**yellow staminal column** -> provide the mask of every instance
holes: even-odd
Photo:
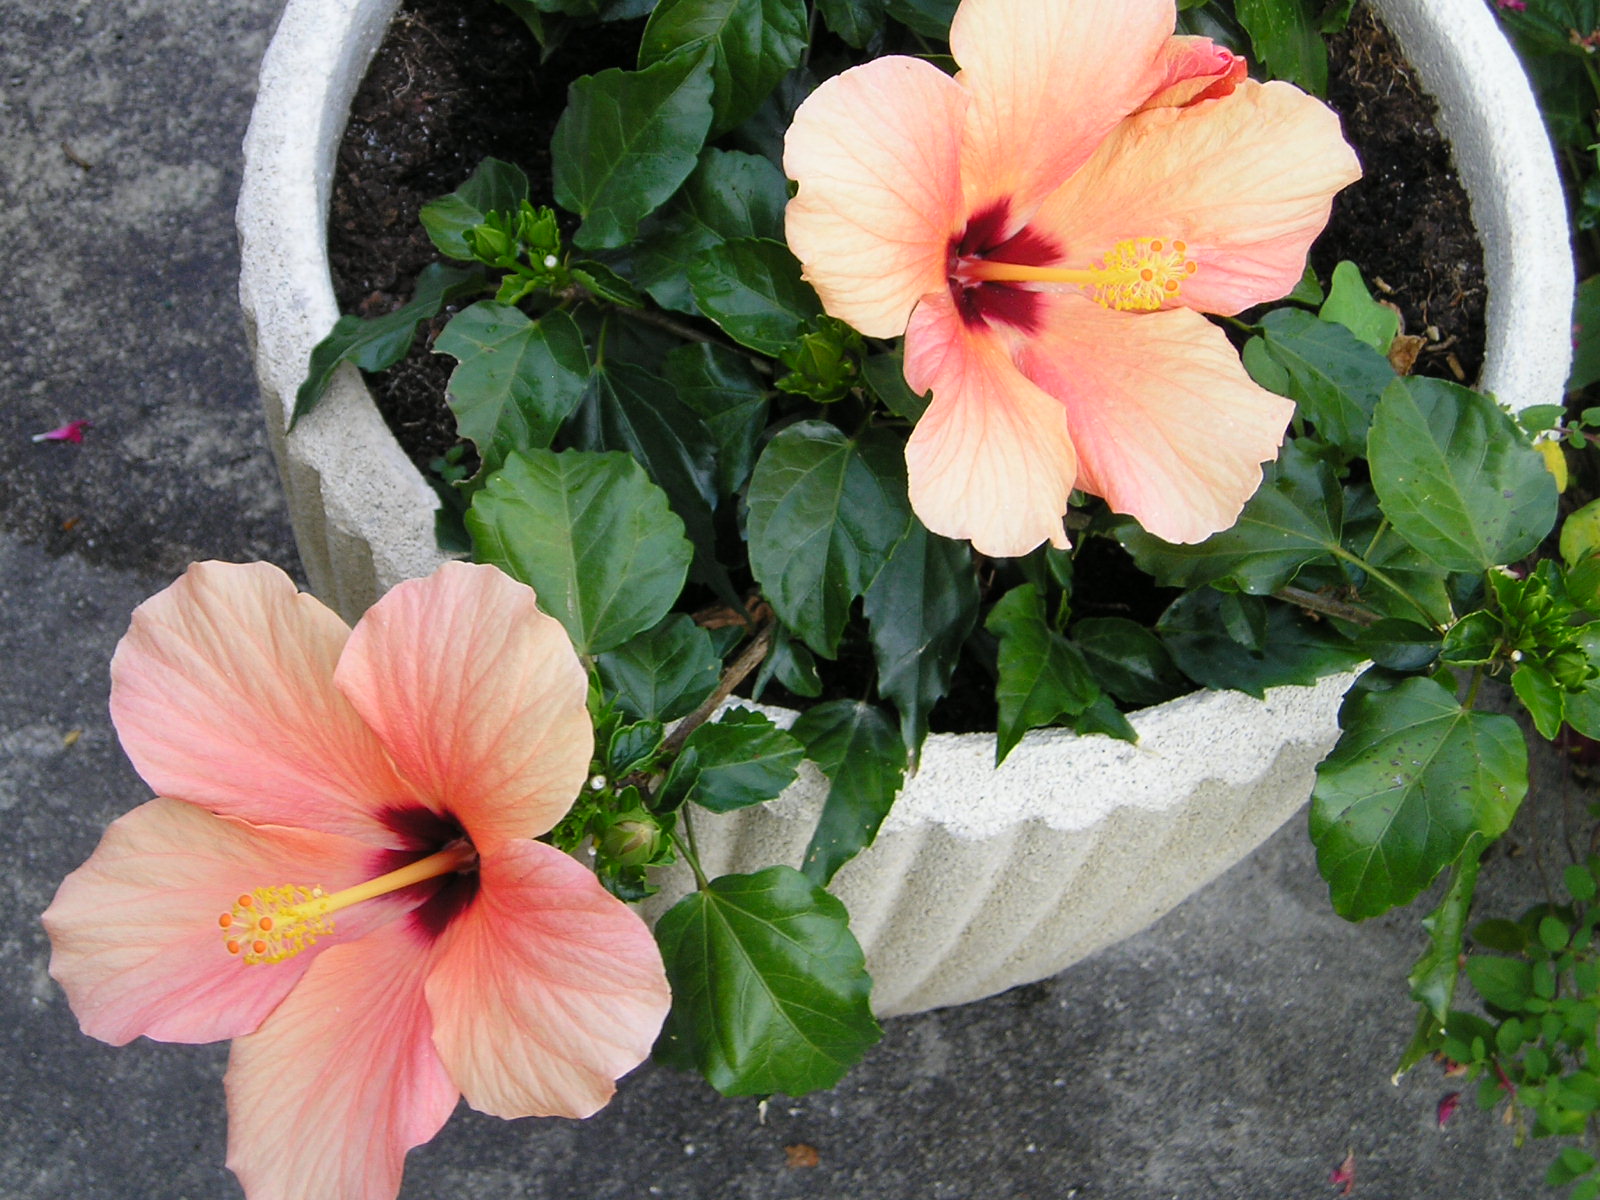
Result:
[[[962,263],[961,278],[976,282],[1028,282],[1065,283],[1077,286],[1102,306],[1123,311],[1152,311],[1177,298],[1182,284],[1197,271],[1197,264],[1188,256],[1185,242],[1140,238],[1119,242],[1105,255],[1099,266],[1086,269],[1036,266],[987,260],[970,260]]]
[[[217,918],[228,954],[239,956],[245,964],[276,963],[293,957],[335,931],[331,915],[352,905],[460,870],[476,860],[476,851],[464,841],[376,878],[327,895],[320,885],[283,884],[264,886],[239,896],[230,910]]]

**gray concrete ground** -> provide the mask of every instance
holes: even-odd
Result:
[[[240,1195],[224,1166],[223,1047],[104,1046],[83,1037],[45,970],[49,949],[36,919],[62,876],[89,854],[104,824],[148,794],[120,753],[106,711],[108,658],[133,606],[196,558],[270,559],[295,570],[294,552],[258,418],[234,294],[233,196],[256,68],[282,0],[0,0],[0,248],[10,300],[0,309],[0,849],[6,919],[0,925],[0,1200],[207,1198]],[[1258,852],[1149,931],[1051,980],[962,1008],[890,1021],[884,1041],[834,1092],[772,1104],[763,1124],[754,1102],[721,1099],[698,1081],[647,1065],[626,1079],[614,1104],[590,1121],[500,1122],[462,1109],[440,1137],[411,1157],[404,1195],[411,1198],[827,1198],[831,1200],[1280,1198],[1333,1196],[1328,1172],[1353,1151],[1358,1197],[1474,1200],[1541,1195],[1546,1146],[1512,1149],[1509,1130],[1467,1103],[1445,1133],[1434,1128],[1434,1104],[1451,1087],[1432,1066],[1391,1087],[1388,1072],[1411,1026],[1402,979],[1418,945],[1414,912],[1352,928],[1329,913],[1298,818]],[[1545,825],[1559,825],[1568,784],[1545,763],[1534,807]],[[82,446],[32,443],[28,436],[76,417],[94,421]],[[787,1167],[785,1146],[815,1146],[818,1166]],[[1526,886],[1534,853],[1508,864]]]

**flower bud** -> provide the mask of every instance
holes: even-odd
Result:
[[[655,861],[666,844],[666,835],[654,817],[644,809],[633,809],[610,818],[599,839],[600,849],[606,858],[622,867],[641,867]]]

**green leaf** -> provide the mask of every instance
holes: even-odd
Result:
[[[1593,500],[1569,514],[1563,521],[1559,537],[1559,549],[1564,562],[1569,569],[1585,558],[1600,550],[1600,500]]]
[[[914,764],[928,729],[929,715],[935,704],[948,693],[961,648],[976,624],[981,597],[969,545],[929,533],[920,521],[912,520],[908,532],[866,592],[864,610],[878,671],[877,692],[893,701],[899,713],[901,736]]]
[[[644,299],[629,281],[605,264],[594,260],[585,259],[573,262],[570,266],[572,278],[593,296],[603,301],[625,308],[644,308]]]
[[[1494,659],[1504,631],[1504,625],[1496,614],[1485,609],[1479,609],[1463,616],[1446,631],[1441,648],[1441,660],[1449,665],[1472,666],[1488,663]]]
[[[447,399],[456,416],[457,432],[477,446],[485,471],[497,469],[510,451],[548,448],[556,432],[582,399],[591,368],[580,330],[567,314],[556,309],[531,322],[518,308],[482,300],[456,315],[435,340],[433,352],[451,355],[459,361],[449,380]]]
[[[708,633],[685,614],[675,613],[617,649],[598,656],[596,662],[608,698],[614,698],[620,710],[636,720],[651,719],[667,722],[690,714],[717,686],[721,666]]]
[[[1563,1147],[1547,1171],[1545,1181],[1547,1185],[1558,1186],[1571,1182],[1593,1170],[1597,1164],[1594,1156],[1575,1147]]]
[[[724,1095],[800,1094],[834,1086],[882,1034],[869,1007],[871,981],[842,904],[795,869],[776,865],[752,875],[724,876],[679,901],[655,927],[674,1002],[655,1055],[670,1065],[695,1067]]]
[[[1072,718],[1071,724],[1074,731],[1080,734],[1101,734],[1131,743],[1137,743],[1139,739],[1137,731],[1109,696],[1102,694],[1084,711]]]
[[[1091,618],[1077,622],[1070,631],[1072,640],[1083,654],[1099,686],[1121,701],[1139,707],[1161,703],[1190,689],[1177,668],[1167,649],[1148,627],[1124,618]]]
[[[1490,398],[1457,385],[1434,379],[1398,379],[1385,391],[1375,415],[1369,441],[1369,458],[1373,483],[1383,511],[1399,534],[1447,570],[1476,572],[1520,558],[1535,548],[1555,522],[1557,496],[1555,484],[1539,453],[1531,448],[1510,418]]]
[[[959,0],[888,0],[888,12],[890,16],[922,36],[943,41],[948,41],[950,26]]]
[[[803,859],[801,870],[812,882],[825,887],[839,868],[872,842],[903,783],[908,753],[898,733],[880,708],[861,702],[840,699],[809,708],[796,721],[791,731],[806,747],[806,756],[828,776],[830,785],[824,807]]]
[[[1228,579],[1250,594],[1270,594],[1291,581],[1303,566],[1340,549],[1343,496],[1330,466],[1296,441],[1289,442],[1278,461],[1267,468],[1261,487],[1247,503],[1234,525],[1196,544],[1170,544],[1148,533],[1131,520],[1122,521],[1115,529],[1116,536],[1133,556],[1138,567],[1165,585],[1189,587]]]
[[[1486,1003],[1510,1012],[1521,1011],[1524,1003],[1532,994],[1532,964],[1516,959],[1478,954],[1468,956],[1465,968],[1468,978],[1479,995]]]
[[[1274,76],[1299,85],[1319,97],[1326,94],[1328,68],[1327,49],[1306,0],[1235,0],[1234,9],[1236,18],[1249,34],[1257,58],[1267,65]]]
[[[364,371],[381,371],[402,359],[412,346],[418,322],[434,318],[447,302],[483,288],[484,276],[481,268],[454,268],[435,263],[427,265],[417,278],[413,299],[401,308],[379,318],[365,319],[351,315],[341,316],[327,336],[311,350],[307,377],[297,390],[290,428],[315,407],[325,392],[337,367],[348,360]]]
[[[698,415],[715,446],[715,474],[717,490],[724,497],[736,496],[748,479],[754,463],[758,441],[765,426],[769,400],[762,378],[744,356],[719,344],[688,343],[671,350],[665,361],[665,377],[685,405]]]
[[[862,363],[862,371],[870,390],[890,412],[914,424],[926,410],[932,393],[917,395],[906,382],[903,373],[903,354],[899,350],[867,356]]]
[[[608,741],[605,757],[606,768],[614,777],[619,778],[644,765],[658,750],[663,740],[664,726],[658,721],[641,721],[618,728]]]
[[[1564,871],[1564,883],[1569,894],[1574,900],[1584,903],[1593,902],[1597,893],[1597,886],[1595,876],[1586,866],[1579,864],[1569,864]]]
[[[803,325],[823,312],[813,289],[802,279],[800,265],[783,243],[759,238],[735,238],[709,248],[689,263],[687,277],[697,306],[738,343],[773,357],[795,341]]]
[[[1295,400],[1302,415],[1312,423],[1320,435],[1353,456],[1365,453],[1368,428],[1382,392],[1397,378],[1386,357],[1361,342],[1343,325],[1319,319],[1299,309],[1285,308],[1266,313],[1261,322],[1265,351],[1289,376],[1284,394]]]
[[[893,439],[870,430],[853,440],[825,421],[804,421],[785,428],[768,443],[755,467],[748,494],[748,532],[752,572],[783,623],[823,657],[834,657],[852,602],[868,590],[913,521],[906,496],[903,452]]]
[[[808,42],[805,0],[661,0],[649,18],[640,43],[639,65],[644,68],[678,54],[692,57],[708,51],[711,57],[713,124],[708,136],[715,138],[740,124],[751,115],[789,70],[798,65]]]
[[[1206,687],[1239,690],[1261,698],[1267,688],[1292,684],[1312,684],[1325,675],[1354,666],[1364,654],[1325,622],[1311,622],[1289,605],[1262,601],[1253,597],[1228,597],[1210,588],[1200,588],[1179,598],[1164,613],[1155,627],[1180,670]],[[1265,630],[1254,646],[1242,645],[1227,634],[1224,618],[1227,605],[1236,602],[1264,613]]]
[[[635,279],[661,306],[688,313],[697,313],[684,268],[713,247],[734,238],[783,239],[783,215],[788,196],[787,182],[779,169],[765,157],[707,147],[686,183],[664,208],[634,253]]]
[[[818,0],[818,8],[828,29],[852,47],[858,49],[864,48],[873,35],[882,27],[887,10],[887,0]]]
[[[557,203],[584,218],[573,242],[589,250],[620,247],[633,238],[639,221],[666,201],[692,172],[711,123],[711,54],[674,56],[636,73],[613,69],[579,79],[570,86],[568,107],[560,119],[551,142],[554,195]]]
[[[1439,634],[1432,628],[1412,621],[1387,617],[1361,630],[1356,639],[1358,647],[1379,666],[1398,671],[1415,671],[1424,669],[1439,656],[1441,642]]]
[[[780,624],[775,630],[771,649],[758,674],[752,695],[759,699],[767,684],[774,680],[794,694],[813,699],[821,695],[822,683],[818,674],[814,657],[809,649],[789,637]]]
[[[1459,965],[1465,928],[1478,876],[1482,846],[1473,840],[1453,867],[1450,883],[1438,906],[1421,921],[1423,931],[1429,935],[1429,947],[1417,961],[1408,977],[1411,998],[1423,1005],[1435,1025],[1443,1025],[1450,1010],[1460,970]]]
[[[562,623],[580,653],[597,654],[617,647],[659,622],[680,594],[692,553],[680,519],[671,512],[665,495],[647,478],[641,467],[626,454],[539,450],[513,453],[477,494],[466,518],[478,561],[492,563],[536,590],[541,607]]]
[[[1310,820],[1320,873],[1328,881],[1335,911],[1351,920],[1365,919],[1410,901],[1448,864],[1458,859],[1476,835],[1491,841],[1505,830],[1527,790],[1527,750],[1515,722],[1507,717],[1464,709],[1452,694],[1430,678],[1406,678],[1390,691],[1352,693],[1341,712],[1342,736],[1318,769]]]
[[[775,799],[794,779],[805,751],[801,743],[763,715],[744,708],[732,708],[713,723],[701,725],[690,734],[661,787],[660,806],[672,809],[692,801],[714,812],[725,813]]]
[[[473,250],[465,239],[466,231],[483,223],[487,213],[494,212],[516,214],[529,194],[528,179],[519,167],[492,157],[484,159],[465,182],[452,193],[423,205],[420,211],[419,218],[431,241],[444,254],[455,259],[469,261],[474,259]]]
[[[682,403],[665,380],[630,362],[609,358],[605,366],[593,369],[583,403],[571,430],[576,442],[585,449],[623,451],[633,456],[666,494],[673,510],[683,522],[695,552],[690,577],[715,589],[727,602],[738,600],[724,568],[717,559],[713,511],[718,499],[715,475],[715,442],[695,412]]]
[[[1515,668],[1511,677],[1512,689],[1532,719],[1538,734],[1548,740],[1553,740],[1560,729],[1563,718],[1563,690],[1547,670],[1537,663],[1523,662]]]
[[[1382,354],[1387,354],[1400,328],[1400,319],[1397,311],[1374,300],[1361,277],[1360,270],[1352,261],[1341,261],[1334,269],[1329,293],[1319,312],[1321,320],[1338,323],[1351,331],[1357,339]]]
[[[1046,619],[1042,598],[1035,584],[1025,584],[1011,589],[990,611],[984,627],[999,639],[996,697],[999,712],[995,762],[998,767],[1029,729],[1051,724],[1063,716],[1075,716],[1085,711],[1101,694],[1088,665],[1079,649],[1053,630]]]
[[[1567,383],[1568,392],[1581,390],[1600,380],[1600,274],[1584,280],[1576,290],[1574,321],[1574,351],[1572,367]]]

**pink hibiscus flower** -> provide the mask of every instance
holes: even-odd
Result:
[[[112,662],[112,716],[127,754],[158,796],[112,824],[91,858],[64,881],[44,919],[54,949],[50,965],[87,1034],[120,1045],[139,1035],[183,1043],[235,1038],[226,1079],[230,1121],[228,1162],[253,1200],[389,1200],[398,1192],[406,1150],[433,1137],[463,1094],[475,1108],[501,1116],[590,1115],[649,1051],[670,1002],[661,960],[648,928],[583,866],[536,838],[561,819],[583,784],[592,749],[585,674],[561,626],[537,610],[533,591],[492,568],[455,563],[391,590],[352,630],[270,564],[203,563],[138,608]]]
[[[1252,383],[1223,334],[1200,313],[1229,314],[1288,293],[1301,276],[1309,244],[1326,222],[1332,195],[1361,174],[1332,111],[1289,85],[1246,81],[1243,61],[1205,39],[1175,37],[1173,0],[963,0],[951,27],[951,49],[962,70],[953,78],[920,59],[886,56],[825,81],[800,107],[786,140],[784,169],[800,185],[787,210],[787,239],[828,311],[872,337],[905,336],[905,377],[913,389],[933,395],[907,446],[912,506],[927,527],[992,555],[1023,554],[1044,541],[1066,546],[1062,519],[1074,487],[1095,494],[1168,541],[1195,542],[1232,524],[1282,439],[1293,405]]]

